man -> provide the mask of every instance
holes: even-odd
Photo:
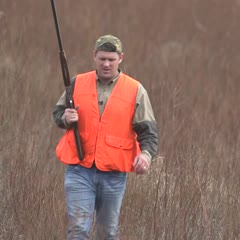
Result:
[[[158,146],[158,139],[157,126],[149,99],[146,91],[140,83],[122,72],[119,68],[124,56],[121,42],[117,37],[110,35],[100,36],[96,42],[94,53],[94,59],[97,70],[77,75],[72,81],[73,97],[76,109],[71,109],[66,107],[65,91],[54,108],[53,117],[58,127],[68,129],[56,148],[56,153],[59,159],[67,165],[65,175],[65,189],[67,208],[69,219],[68,240],[76,239],[81,240],[89,239],[95,210],[96,212],[96,239],[103,240],[118,239],[118,224],[122,200],[125,192],[127,172],[134,172],[141,174],[145,174],[149,168],[152,158],[156,155]],[[77,152],[72,127],[72,122],[78,122],[78,127],[85,159],[79,161]]]

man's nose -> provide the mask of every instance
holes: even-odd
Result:
[[[111,63],[107,60],[105,60],[103,64],[105,66],[109,66],[110,64]]]

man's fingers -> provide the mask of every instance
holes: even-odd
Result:
[[[148,170],[149,166],[149,162],[145,157],[140,154],[140,155],[135,158],[133,165],[136,173],[138,174],[142,174],[146,172]]]
[[[64,116],[67,123],[70,124],[73,122],[79,121],[78,120],[78,114],[76,110],[76,109],[67,108],[66,110],[65,108]]]
[[[135,167],[137,165],[138,161],[138,155],[134,160],[133,166]]]
[[[77,110],[76,109],[68,108],[66,110],[65,108],[65,113],[77,113]]]

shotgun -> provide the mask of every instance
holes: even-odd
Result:
[[[53,14],[55,25],[57,36],[59,47],[59,53],[61,65],[62,73],[65,87],[66,93],[66,99],[67,107],[75,109],[73,98],[72,95],[72,89],[67,62],[66,56],[64,51],[63,49],[58,21],[54,0],[51,0],[51,3]],[[79,159],[82,160],[83,160],[84,157],[79,134],[78,127],[78,123],[76,122],[73,123],[73,128],[75,140],[76,145]]]

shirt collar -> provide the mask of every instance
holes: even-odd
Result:
[[[118,69],[118,73],[119,72],[117,76],[112,80],[107,84],[110,84],[114,82],[117,81],[122,72],[122,70],[120,69]],[[96,80],[101,82],[97,74],[97,70],[96,73]]]

